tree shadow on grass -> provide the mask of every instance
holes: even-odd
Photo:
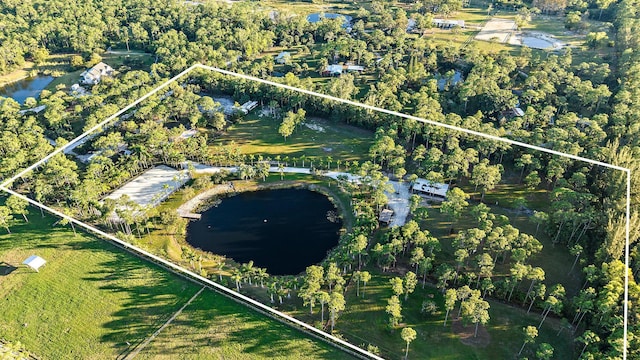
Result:
[[[220,294],[207,290],[194,300],[172,324],[142,352],[147,356],[162,355],[176,355],[204,357],[230,356],[233,352],[234,358],[304,358],[325,359],[348,358],[346,354],[318,340],[311,339],[299,331],[244,306]]]
[[[101,342],[110,343],[122,357],[125,356],[160,327],[192,296],[197,292],[199,286],[179,278],[178,276],[121,251],[116,251],[112,259],[101,263],[98,270],[89,271],[84,280],[100,282],[99,289],[104,291],[122,293],[123,301],[119,309],[111,315],[111,320],[101,325],[110,331],[101,337]],[[91,242],[80,242],[75,245],[87,245],[91,246]]]
[[[2,261],[1,263],[0,261],[0,276],[6,276],[10,274],[16,270],[18,268],[6,262]]]

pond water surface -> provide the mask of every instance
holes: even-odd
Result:
[[[31,97],[37,98],[45,87],[55,79],[50,76],[35,76],[37,77],[28,78],[12,83],[0,88],[0,96],[5,97],[11,97],[19,103],[23,105],[26,98]]]
[[[346,27],[345,28],[349,26],[353,18],[351,16],[334,13],[313,13],[307,16],[307,21],[311,23],[319,22],[321,20],[322,16],[327,19],[334,19],[340,17],[340,16],[344,17],[344,22],[343,27]]]
[[[270,275],[295,275],[305,271],[307,266],[319,263],[326,257],[328,251],[337,245],[341,226],[340,220],[329,220],[336,217],[337,211],[327,197],[319,193],[308,190],[294,189],[282,189],[240,193],[242,194],[223,199],[221,204],[202,213],[202,218],[189,224],[187,230],[187,242],[193,246],[217,254],[224,255],[240,263],[246,263],[253,259],[255,266],[266,268]]]

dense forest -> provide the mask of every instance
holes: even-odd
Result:
[[[210,65],[433,120],[630,168],[632,172],[631,259],[629,275],[628,358],[640,358],[640,319],[637,308],[640,290],[634,279],[640,269],[640,177],[640,103],[640,1],[502,1],[490,6],[516,9],[525,23],[533,11],[567,14],[567,28],[572,27],[571,16],[612,22],[614,37],[609,41],[588,37],[589,47],[611,49],[605,60],[582,61],[578,50],[544,53],[524,47],[511,51],[490,52],[472,43],[461,48],[434,41],[427,35],[434,17],[454,13],[467,5],[461,1],[419,1],[410,8],[376,0],[356,10],[349,31],[338,18],[311,23],[284,10],[274,13],[255,2],[186,4],[176,1],[117,0],[74,2],[29,0],[0,3],[0,75],[11,73],[28,62],[45,65],[56,54],[72,54],[68,67],[73,70],[95,65],[110,47],[147,53],[153,62],[148,68],[136,63],[123,64],[117,75],[91,87],[92,96],[75,96],[62,87],[30,100],[24,106],[47,105],[42,113],[19,112],[25,108],[10,98],[0,98],[0,178],[5,179],[54,150],[49,138],[62,145],[195,62]],[[80,150],[101,152],[87,164],[79,164],[74,157],[60,154],[11,185],[39,201],[62,208],[76,217],[109,226],[108,215],[117,204],[99,202],[103,196],[154,164],[178,165],[190,160],[211,164],[256,164],[232,145],[210,145],[227,125],[210,94],[225,93],[239,100],[260,99],[293,124],[300,108],[312,115],[373,130],[375,136],[366,159],[343,166],[367,179],[353,198],[358,215],[352,229],[340,239],[347,258],[337,249],[325,267],[309,267],[298,295],[309,305],[330,303],[331,329],[344,300],[331,288],[341,283],[340,265],[361,269],[362,256],[385,272],[402,260],[416,269],[401,282],[389,304],[391,323],[397,323],[401,298],[408,296],[419,280],[430,278],[455,305],[456,295],[448,291],[451,284],[466,284],[459,312],[480,310],[485,294],[515,302],[574,320],[581,359],[620,359],[623,351],[623,325],[626,176],[622,172],[449,131],[436,127],[200,70],[183,83],[173,84],[165,95],[151,97],[134,112]],[[367,239],[377,227],[376,213],[386,201],[382,189],[373,185],[385,177],[408,178],[413,176],[451,184],[466,181],[482,191],[478,205],[469,206],[467,193],[454,190],[442,210],[454,222],[463,208],[470,207],[478,222],[454,237],[455,260],[447,262],[436,259],[440,244],[414,221],[389,232],[374,246],[368,248]],[[536,238],[513,227],[506,218],[491,214],[483,203],[485,193],[499,183],[505,168],[512,170],[526,187],[548,191],[549,211],[533,214],[556,246],[574,255],[586,279],[578,293],[566,296],[561,284],[549,284],[546,292],[535,282],[545,278],[527,260],[543,248]],[[367,69],[361,74],[353,74],[317,81],[317,73],[330,63],[356,63]],[[266,52],[273,48],[297,48],[303,59],[279,65]],[[0,224],[9,230],[9,218],[21,213],[19,205],[0,207]],[[182,141],[174,141],[187,128],[205,127],[212,130]],[[491,284],[493,266],[499,261],[511,276]],[[459,71],[465,81],[440,87],[439,78],[449,78]],[[370,275],[357,270],[351,279],[359,284]],[[476,272],[463,281],[461,268],[472,268]],[[465,299],[475,299],[476,309],[462,308]],[[130,144],[130,155],[119,154],[121,143]],[[133,227],[145,227],[146,219],[131,219]],[[516,107],[524,109],[521,117],[508,115]],[[419,220],[421,208],[412,205],[412,215]],[[411,33],[406,31],[409,18],[416,24]],[[273,284],[272,294],[283,296]]]

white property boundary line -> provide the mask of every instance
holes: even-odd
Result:
[[[69,142],[2,183],[0,189],[17,196],[56,215],[66,219],[90,231],[101,235],[127,248],[158,261],[171,268],[193,277],[222,291],[244,300],[260,308],[303,327],[321,336],[361,353],[376,359],[382,359],[373,354],[320,330],[223,286],[125,242],[92,226],[79,221],[69,216],[14,191],[8,188],[15,180],[44,163],[49,159],[93,132],[99,129],[138,104],[188,73],[197,68],[208,70],[231,76],[261,83],[333,101],[416,121],[508,144],[522,147],[587,163],[625,172],[627,180],[626,202],[625,249],[625,268],[623,314],[624,331],[623,342],[623,360],[627,360],[628,334],[628,298],[630,230],[631,169],[546,148],[488,134],[452,125],[414,116],[324,94],[225,70],[197,63],[157,87]]]
[[[112,235],[54,209],[5,187],[0,186],[0,190],[3,190],[26,201],[68,221],[86,229],[91,232],[97,234],[110,240],[124,248],[138,254],[151,259],[176,272],[184,274],[219,291],[250,304],[262,311],[273,314],[280,318],[297,325],[312,333],[328,340],[330,344],[338,344],[360,355],[364,355],[377,360],[385,360],[380,357],[305,323],[288,315],[263,304],[244,295],[219,284],[197,274],[129,243],[123,241]]]
[[[140,345],[131,353],[125,357],[125,360],[130,360],[134,358],[153,340],[154,340],[157,335],[165,328],[173,322],[177,316],[179,316],[186,307],[208,287],[204,286],[193,296],[178,310],[159,328]]]

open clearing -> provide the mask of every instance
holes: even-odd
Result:
[[[12,228],[14,234],[0,234],[0,260],[18,268],[11,273],[0,277],[0,300],[2,304],[2,321],[0,325],[0,337],[13,342],[20,341],[27,349],[43,359],[102,359],[123,356],[152,334],[197,292],[201,287],[125,252],[103,241],[82,233],[75,237],[70,228],[52,227],[56,219],[50,216],[43,217],[31,208],[30,222],[16,221]],[[335,359],[348,358],[345,354],[327,344],[311,340],[301,333],[285,325],[257,313],[216,293],[206,290],[184,312],[196,311],[199,320],[193,324],[193,332],[209,327],[218,340],[208,342],[208,348],[194,349],[193,344],[206,345],[194,334],[180,333],[182,343],[163,344],[164,351],[174,354],[198,351],[211,356],[197,356],[193,358],[220,358],[219,353],[230,359],[244,359],[254,357],[304,358],[309,353],[318,358]],[[35,253],[48,261],[38,274],[19,265],[25,258]],[[165,330],[184,323],[183,314]],[[154,350],[157,339],[148,348]],[[276,329],[267,336],[267,329]]]
[[[278,132],[279,121],[266,117],[260,117],[254,112],[228,128],[225,134],[217,139],[216,143],[227,143],[233,141],[240,146],[240,151],[244,154],[251,155],[299,157],[303,155],[307,157],[313,156],[325,158],[331,156],[333,160],[350,161],[363,159],[363,154],[367,153],[372,143],[373,135],[370,131],[344,124],[316,118],[308,118],[305,124],[323,128],[323,132],[302,125],[297,127],[293,134],[284,141],[282,136]]]
[[[183,185],[189,179],[186,173],[164,165],[161,165],[148,170],[107,196],[106,198],[116,200],[125,195],[129,197],[129,199],[142,207],[149,206],[155,206]]]
[[[510,37],[516,29],[516,25],[514,20],[501,18],[493,18],[488,21],[482,29],[475,37],[476,40],[491,41],[498,41],[496,42],[504,43],[508,41]]]
[[[410,346],[409,359],[513,359],[522,343],[522,327],[529,325],[537,326],[541,319],[539,311],[532,310],[530,315],[520,309],[494,300],[489,300],[491,307],[489,311],[491,319],[486,327],[490,343],[485,343],[466,345],[457,337],[471,332],[470,339],[473,339],[473,325],[463,328],[464,334],[456,333],[461,329],[452,328],[452,320],[457,316],[458,306],[451,312],[446,327],[443,326],[445,316],[443,295],[439,290],[427,285],[424,290],[420,283],[407,301],[402,300],[403,316],[400,326],[410,326],[418,332],[418,337]],[[385,312],[387,300],[392,294],[389,284],[389,279],[398,275],[390,273],[381,274],[377,269],[369,268],[373,278],[367,285],[364,299],[357,300],[355,284],[350,285],[345,296],[348,304],[354,304],[344,312],[336,324],[337,330],[353,343],[358,344],[370,342],[379,346],[382,356],[389,359],[400,359],[404,354],[405,342],[401,339],[399,328],[391,332],[386,326],[389,317]],[[538,342],[547,342],[555,348],[554,359],[569,359],[574,358],[572,346],[567,346],[573,340],[566,329],[557,337],[560,321],[549,318],[540,330]],[[420,314],[420,310],[423,300],[433,301],[441,308],[437,315]],[[534,346],[530,346],[522,355],[534,359]]]

